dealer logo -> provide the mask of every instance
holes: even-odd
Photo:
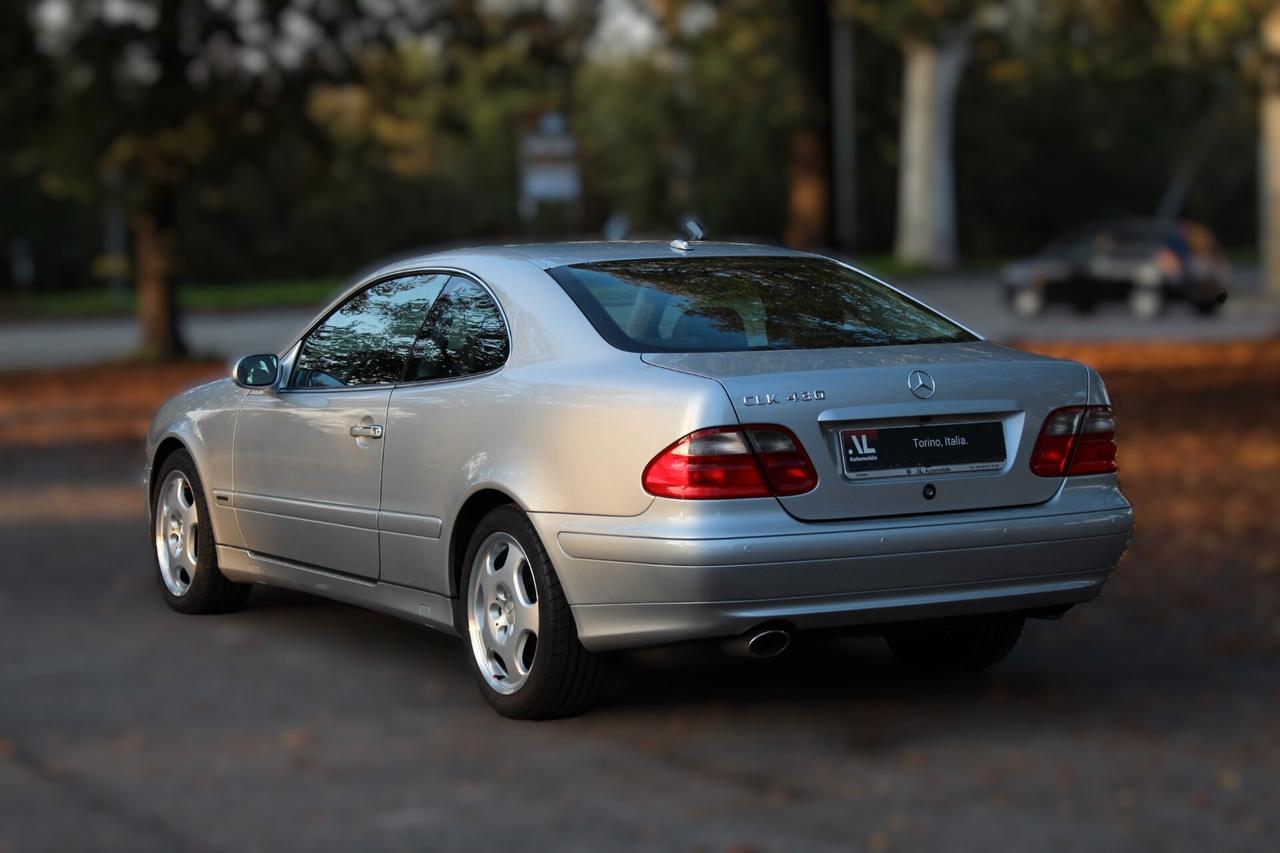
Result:
[[[860,455],[868,456],[877,454],[875,448],[871,446],[867,435],[863,434],[852,434],[849,438],[855,452]]]

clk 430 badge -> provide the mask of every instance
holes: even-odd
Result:
[[[819,390],[808,390],[783,394],[744,395],[742,399],[744,406],[753,406],[775,404],[780,403],[809,402],[825,400],[826,396],[825,391]]]

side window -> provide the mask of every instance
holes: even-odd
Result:
[[[392,384],[399,381],[407,357],[429,309],[440,294],[449,278],[446,274],[408,276],[385,281],[358,292],[336,310],[304,340],[290,382],[290,388],[324,388]]]
[[[485,289],[469,279],[453,277],[431,310],[413,349],[405,375],[405,381],[425,380],[464,376],[497,369],[507,360],[509,346],[506,330],[499,310],[493,299]]]

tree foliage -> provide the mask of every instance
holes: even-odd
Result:
[[[788,214],[788,170],[796,128],[823,126],[829,109],[819,78],[805,62],[826,46],[792,3],[776,0],[593,3],[451,0],[417,3],[269,0],[254,3],[64,0],[72,13],[60,27],[41,23],[48,2],[0,4],[0,187],[10,203],[0,208],[0,245],[19,235],[36,249],[39,287],[68,286],[90,282],[109,175],[118,175],[132,222],[156,218],[171,241],[170,274],[200,281],[345,273],[381,255],[442,241],[519,237],[524,233],[516,209],[519,135],[546,109],[564,111],[578,140],[586,191],[579,228],[593,234],[611,213],[626,212],[635,233],[667,235],[677,214],[696,210],[715,234],[780,240]],[[857,27],[857,119],[860,250],[881,251],[892,244],[900,154],[903,39],[937,41],[960,26],[973,26],[972,54],[959,90],[955,154],[960,244],[967,254],[1018,253],[1098,215],[1154,212],[1178,175],[1187,175],[1182,213],[1205,220],[1231,244],[1251,242],[1256,224],[1254,148],[1261,61],[1256,35],[1265,0],[834,0],[831,13],[851,17]],[[601,15],[620,4],[652,31],[636,50],[601,43]]]

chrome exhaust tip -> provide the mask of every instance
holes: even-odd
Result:
[[[781,654],[787,650],[791,642],[791,636],[787,631],[780,629],[769,629],[760,632],[751,637],[747,642],[747,648],[751,656],[759,658],[771,658]]]
[[[791,632],[781,628],[752,629],[737,637],[722,641],[721,646],[725,653],[736,656],[763,659],[776,657],[788,649],[791,642]]]

